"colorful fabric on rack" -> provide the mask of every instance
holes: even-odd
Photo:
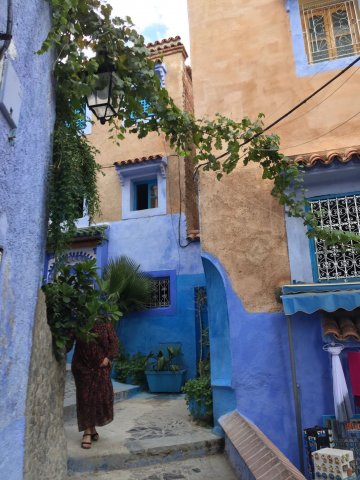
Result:
[[[355,397],[360,397],[360,352],[349,352],[348,354],[348,358],[350,377],[352,389],[352,392]],[[359,405],[357,402],[355,404]]]

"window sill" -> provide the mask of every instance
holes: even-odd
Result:
[[[329,60],[317,63],[310,64],[302,61],[300,62],[296,60],[296,72],[298,77],[309,76],[313,75],[317,73],[325,72],[333,70],[340,70],[346,67],[359,56],[357,55],[353,55],[351,56]]]
[[[138,210],[123,212],[122,220],[146,218],[155,216],[166,215],[166,207],[163,208],[159,207],[158,208],[154,208],[141,210]]]

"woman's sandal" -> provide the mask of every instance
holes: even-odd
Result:
[[[85,437],[89,437],[91,439],[92,437],[92,435],[90,434],[84,434],[82,438],[83,438],[81,444],[81,448],[86,449],[90,449],[91,447],[91,441],[90,442],[84,441]]]
[[[92,441],[98,441],[99,437],[99,435],[97,431],[95,431],[95,432],[91,434],[91,437]]]

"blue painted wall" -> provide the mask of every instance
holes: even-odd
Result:
[[[110,226],[109,239],[109,259],[121,255],[126,255],[132,258],[140,264],[143,271],[174,270],[179,274],[196,274],[203,273],[203,269],[200,254],[200,245],[197,241],[186,248],[182,248],[178,246],[178,228],[179,214],[172,215],[162,215],[132,219],[128,219],[117,222],[112,222]],[[185,246],[186,242],[185,236],[186,228],[185,217],[182,215],[181,224],[181,244]]]
[[[50,27],[49,6],[45,0],[34,0],[30,2],[15,0],[13,4],[13,32],[16,51],[10,60],[18,75],[22,88],[22,101],[19,123],[14,146],[8,142],[9,126],[0,112],[0,245],[4,250],[4,256],[0,268],[0,464],[0,478],[8,480],[22,480],[24,453],[25,411],[29,365],[32,343],[32,332],[38,288],[40,287],[44,260],[46,223],[45,204],[47,170],[51,156],[51,137],[54,119],[54,102],[51,72],[53,58],[48,54],[39,57],[34,52],[38,50]],[[2,2],[0,13],[0,26],[6,25],[6,2]]]
[[[210,340],[212,346],[217,342],[222,343],[225,351],[212,356],[212,367],[214,374],[224,375],[230,381],[236,397],[236,407],[240,413],[252,421],[277,445],[292,462],[299,466],[299,461],[293,399],[286,318],[283,313],[250,313],[245,310],[240,299],[233,290],[230,279],[219,261],[210,254],[203,254],[208,296],[209,300],[214,297],[218,299],[218,307],[214,308],[209,307]],[[322,349],[322,342],[320,318],[316,315],[299,314],[293,317],[293,334],[298,381],[301,391],[303,428],[322,423],[322,414],[333,413],[333,404],[331,374],[328,356]],[[215,395],[215,410],[227,408],[231,409],[231,401],[224,396],[219,399]],[[227,367],[223,370],[222,362],[231,363],[231,371]],[[222,280],[222,286],[212,278],[218,275]],[[227,308],[228,320],[224,309],[224,304]]]
[[[142,271],[167,275],[171,271],[172,281],[176,282],[175,289],[176,303],[175,308],[165,309],[168,311],[155,311],[149,310],[142,313],[135,313],[120,321],[118,327],[118,334],[126,349],[127,353],[133,354],[139,352],[146,354],[151,351],[155,351],[168,343],[180,343],[182,347],[184,364],[187,370],[187,379],[196,376],[197,361],[196,356],[197,346],[195,300],[194,292],[196,287],[205,285],[205,279],[200,254],[200,244],[196,242],[182,249],[178,244],[178,230],[179,214],[169,215],[146,216],[147,211],[143,211],[143,217],[110,223],[108,252],[110,258],[126,255],[138,262]],[[186,221],[183,215],[181,221],[181,245],[186,245]]]
[[[205,278],[203,274],[196,275],[179,275],[176,279],[176,310],[173,315],[166,316],[160,315],[150,316],[146,314],[139,313],[135,313],[120,321],[118,325],[118,333],[119,337],[126,348],[127,353],[133,354],[137,352],[148,354],[150,351],[155,352],[165,344],[180,343],[182,348],[184,366],[187,370],[186,378],[192,378],[196,376],[196,322],[194,288],[205,284]]]

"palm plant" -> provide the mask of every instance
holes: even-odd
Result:
[[[134,311],[144,310],[150,302],[152,291],[152,282],[144,273],[140,271],[140,266],[134,261],[126,256],[120,256],[120,257],[109,261],[104,269],[102,278],[99,282],[100,289],[105,292],[109,299],[115,302],[121,312],[125,314]]]

